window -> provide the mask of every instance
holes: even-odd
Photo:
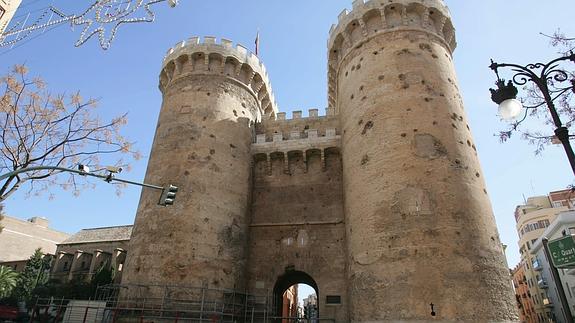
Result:
[[[64,262],[63,269],[65,271],[69,270],[68,269],[68,262],[66,262],[68,261]]]
[[[525,224],[521,229],[520,232],[520,236],[522,236],[526,233],[536,230],[547,228],[550,224],[549,220],[542,220],[532,223]]]
[[[553,207],[555,208],[559,208],[563,206],[562,202],[560,201],[557,201],[553,202]]]
[[[336,305],[341,304],[341,296],[337,295],[327,295],[326,298],[326,304],[332,305]]]

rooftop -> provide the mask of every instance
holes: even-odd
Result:
[[[93,242],[116,241],[129,240],[131,236],[133,225],[123,225],[125,226],[120,226],[97,228],[93,228],[83,229],[70,237],[66,240],[59,244],[69,244],[84,243]]]

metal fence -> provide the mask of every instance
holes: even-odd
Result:
[[[260,296],[234,291],[182,286],[148,285],[110,285],[99,287],[94,300],[38,299],[32,310],[29,322],[56,323],[160,323],[177,322],[266,323],[313,323],[336,322],[332,319],[320,318],[309,319],[290,317],[275,317],[273,299],[270,295]]]

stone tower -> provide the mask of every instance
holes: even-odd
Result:
[[[340,13],[338,25],[331,28],[329,43],[329,104],[341,115],[344,203],[348,254],[350,315],[353,322],[382,321],[425,321],[433,319],[470,322],[487,321],[509,321],[517,319],[509,282],[509,276],[472,136],[466,118],[453,66],[452,53],[456,46],[454,29],[448,9],[441,0],[374,0],[367,2],[355,0],[351,12]]]
[[[163,95],[163,101],[145,181],[152,183],[173,184],[180,188],[178,202],[172,208],[156,208],[157,192],[143,190],[137,214],[127,264],[126,282],[130,283],[199,285],[232,290],[245,288],[245,276],[247,229],[250,204],[251,146],[254,122],[276,115],[276,107],[265,69],[256,56],[226,40],[217,45],[214,37],[206,37],[202,43],[195,37],[172,48],[164,60],[160,81],[160,89]]]
[[[283,292],[294,284],[306,283],[316,291],[320,317],[339,322],[424,322],[432,320],[448,322],[504,322],[518,320],[510,280],[476,151],[459,92],[452,60],[455,38],[449,12],[442,0],[355,0],[352,12],[342,11],[337,25],[331,28],[328,46],[328,107],[324,116],[312,107],[307,116],[295,110],[291,119],[277,110],[265,69],[256,56],[224,39],[217,43],[213,37],[193,38],[170,49],[163,63],[159,81],[163,101],[145,182],[180,186],[175,205],[165,208],[157,206],[158,192],[143,190],[129,249],[123,283],[139,285],[125,296],[162,299],[161,309],[175,304],[172,299],[198,305],[199,319],[219,315],[223,320],[265,322],[281,313]],[[219,306],[218,312],[203,313],[206,300]],[[176,284],[174,293],[156,288]],[[184,286],[193,286],[202,293],[184,292]]]

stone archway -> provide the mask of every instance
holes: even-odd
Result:
[[[282,276],[279,276],[274,286],[273,293],[274,314],[279,317],[281,316],[283,303],[283,293],[290,287],[297,284],[305,284],[311,286],[315,291],[316,296],[319,300],[319,289],[316,282],[311,276],[304,272],[294,270],[290,270],[285,272]]]

